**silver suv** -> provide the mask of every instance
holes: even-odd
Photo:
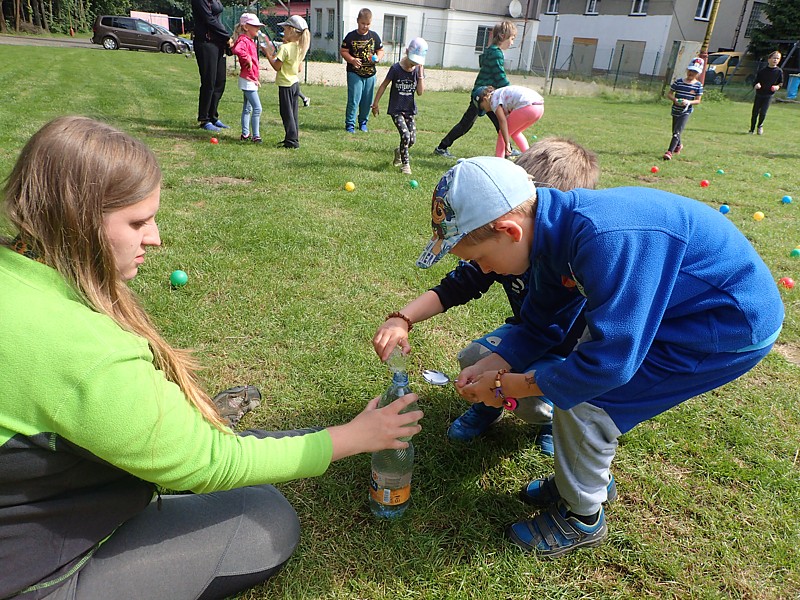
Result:
[[[170,54],[190,52],[188,44],[183,40],[167,30],[157,28],[151,24],[141,19],[123,16],[114,16],[102,15],[97,17],[93,27],[92,43],[100,45],[109,50],[115,50],[121,48],[161,51]]]

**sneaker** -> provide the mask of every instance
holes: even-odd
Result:
[[[540,426],[536,439],[536,442],[542,453],[548,456],[554,456],[554,450],[553,431],[552,424],[545,424]]]
[[[219,131],[222,129],[209,122],[207,122],[200,125],[201,128],[207,131],[210,131],[214,132]]]
[[[402,164],[401,171],[402,174],[410,175],[412,173],[411,169],[410,164]]]
[[[469,409],[454,421],[447,430],[447,436],[452,440],[467,442],[482,434],[501,419],[503,415],[503,408],[491,407],[481,403],[477,403],[472,405]]]
[[[258,144],[262,143],[262,138],[258,136],[253,136],[252,141],[252,142]]]
[[[215,126],[220,129],[230,129],[230,127],[223,123],[221,120],[217,119],[213,124]]]
[[[436,147],[433,152],[436,155],[452,159],[455,159],[455,156],[451,154],[447,148]]]
[[[311,101],[309,97],[304,97],[302,101],[303,101],[303,103],[304,107],[308,107],[310,105]]]
[[[680,144],[675,148],[674,153],[675,154],[679,154],[682,150],[684,146],[681,144]]]
[[[663,160],[668,161],[672,159],[672,152],[668,150],[668,151],[665,152],[663,156]]]
[[[250,385],[245,385],[228,389],[216,395],[212,401],[216,406],[222,418],[228,422],[231,428],[234,428],[239,422],[243,416],[261,404],[261,394],[257,387]]]
[[[538,514],[533,519],[519,522],[508,526],[505,532],[510,541],[525,550],[546,558],[555,558],[581,547],[593,547],[602,544],[609,534],[605,520],[604,511],[601,507],[593,524],[586,524],[576,516],[571,514],[562,501]]]
[[[757,135],[763,135],[763,127],[759,126],[757,130]]]
[[[362,122],[359,126],[359,130],[362,132],[368,132],[367,124],[366,120],[365,122]]]
[[[251,139],[250,135],[246,135],[242,134],[241,136],[240,134],[240,141],[250,141]]]
[[[753,130],[749,130],[748,133],[750,135],[752,135],[756,132]]]
[[[354,126],[346,126],[345,129],[346,132],[351,134],[355,133],[355,129]]]
[[[394,154],[393,165],[394,167],[398,167],[402,165],[402,161],[400,155],[400,150],[401,149],[398,148],[394,149]]]
[[[514,158],[518,157],[523,153],[517,149],[512,149],[512,150],[508,155],[508,157],[512,157]]]
[[[524,488],[519,492],[519,498],[525,503],[544,508],[557,503],[562,500],[561,496],[554,481],[554,475],[532,481]],[[609,504],[614,502],[618,498],[618,494],[613,474],[611,474],[609,482],[607,486],[607,499],[605,503]]]

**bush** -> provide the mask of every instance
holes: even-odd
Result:
[[[725,95],[721,89],[715,88],[710,88],[706,87],[703,94],[702,99],[702,103],[715,103],[730,102],[730,99]]]

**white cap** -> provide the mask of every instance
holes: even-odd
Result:
[[[254,13],[243,13],[240,17],[239,23],[242,25],[249,25],[259,27],[265,26]]]
[[[285,21],[278,23],[279,26],[288,26],[292,27],[297,30],[302,32],[308,29],[308,25],[305,19],[298,15],[293,15]]]
[[[416,37],[409,42],[407,50],[409,60],[419,65],[424,66],[428,49],[428,44],[422,37]]]
[[[696,57],[691,60],[686,70],[696,71],[694,72],[702,73],[704,69],[704,62],[702,58]]]

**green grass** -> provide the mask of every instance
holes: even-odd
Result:
[[[429,198],[433,186],[449,164],[430,152],[467,106],[464,93],[429,93],[420,98],[418,143],[411,155],[417,191],[390,164],[398,134],[386,115],[370,121],[370,134],[347,136],[343,131],[345,89],[303,86],[314,103],[300,110],[302,148],[294,153],[273,148],[282,137],[275,86],[263,87],[262,146],[238,144],[239,91],[231,78],[220,112],[234,128],[215,145],[194,125],[198,80],[195,61],[161,54],[6,46],[0,66],[0,174],[5,177],[25,140],[52,116],[75,112],[103,119],[145,140],[158,154],[165,174],[160,222],[164,248],[152,253],[133,285],[171,343],[196,349],[207,369],[202,373],[211,391],[246,382],[258,385],[269,402],[245,419],[246,426],[278,429],[345,422],[388,385],[388,372],[375,356],[369,340],[385,315],[434,284],[454,265],[449,259],[425,272],[412,264],[429,236]],[[296,508],[304,526],[301,545],[284,571],[273,581],[241,598],[437,599],[442,598],[795,598],[800,590],[800,539],[797,528],[800,485],[798,393],[800,386],[800,287],[782,293],[788,311],[780,348],[742,379],[687,403],[623,435],[614,468],[621,497],[608,511],[610,537],[606,545],[549,562],[523,555],[501,538],[504,524],[529,514],[514,494],[527,480],[549,473],[553,464],[534,449],[529,428],[509,417],[479,443],[465,448],[447,442],[444,429],[467,405],[450,389],[425,386],[418,375],[421,367],[456,372],[455,355],[468,341],[498,325],[509,312],[501,291],[414,328],[411,376],[426,411],[424,430],[415,440],[417,455],[412,506],[397,523],[375,522],[367,508],[368,455],[336,462],[323,477],[279,485]],[[668,164],[659,160],[671,135],[668,104],[609,98],[548,97],[545,116],[528,133],[568,136],[598,152],[602,170],[601,186],[647,185],[691,196],[716,207],[725,202],[732,206],[729,216],[758,249],[776,277],[800,278],[800,260],[788,257],[800,242],[799,106],[776,104],[770,109],[764,136],[748,136],[750,103],[712,102],[696,110],[685,133],[686,152]],[[451,149],[463,157],[493,152],[495,136],[488,120],[482,120]],[[189,273],[188,286],[171,292],[167,276],[178,267]],[[357,185],[351,194],[341,189],[348,179]],[[760,223],[751,218],[757,209],[767,215]],[[785,194],[795,196],[794,204],[780,203]]]

